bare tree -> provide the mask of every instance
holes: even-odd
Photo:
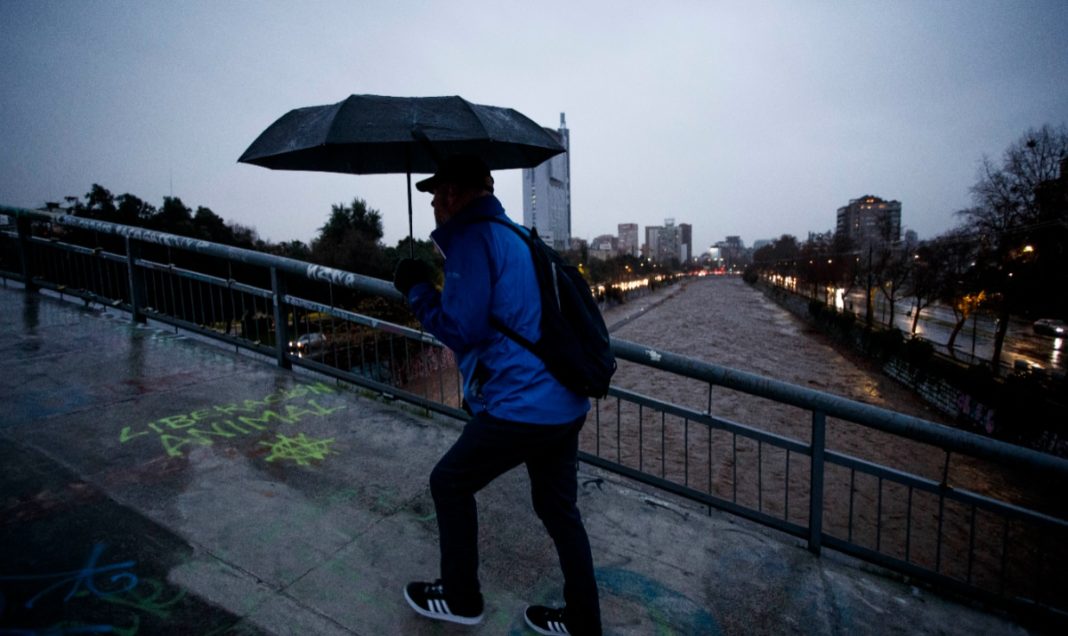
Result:
[[[931,250],[932,255],[937,255],[937,277],[934,283],[938,291],[939,298],[952,309],[956,320],[947,343],[947,348],[950,355],[955,355],[955,341],[968,318],[974,314],[986,299],[986,293],[981,289],[976,260],[977,254],[975,234],[968,228],[960,227],[945,233],[932,241]]]
[[[887,327],[892,328],[895,315],[895,306],[910,274],[911,264],[909,255],[905,249],[888,248],[880,252],[876,269],[879,274],[876,284],[889,305],[889,314],[887,318]]]
[[[912,257],[913,261],[910,268],[910,274],[906,282],[908,294],[913,298],[912,319],[910,334],[915,336],[922,311],[939,299],[939,277],[942,267],[941,263],[942,255],[937,238],[920,244]]]
[[[1045,125],[1038,130],[1030,129],[1006,150],[1000,168],[987,158],[983,158],[977,183],[971,188],[975,206],[959,213],[977,232],[981,252],[979,261],[981,273],[990,299],[996,308],[998,319],[992,362],[995,372],[999,368],[1001,353],[1010,313],[1019,310],[1024,299],[1019,279],[1013,281],[1014,271],[1028,241],[1042,230],[1040,208],[1036,192],[1041,184],[1057,178],[1061,160],[1068,155],[1068,128]]]

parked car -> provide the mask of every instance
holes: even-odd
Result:
[[[326,345],[326,338],[324,334],[318,332],[315,332],[302,335],[294,341],[289,341],[289,350],[294,353],[304,354],[310,351],[322,348]]]
[[[1061,337],[1068,333],[1068,324],[1064,321],[1056,319],[1038,319],[1033,324],[1033,329],[1035,333],[1040,334]]]

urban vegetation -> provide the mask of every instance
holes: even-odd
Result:
[[[881,293],[890,309],[886,319],[888,328],[901,310],[911,312],[913,334],[921,313],[937,301],[952,309],[956,318],[948,347],[952,352],[954,341],[970,316],[981,309],[998,317],[992,368],[998,368],[1009,315],[1030,318],[1068,316],[1068,206],[1068,128],[1047,126],[1029,131],[1007,149],[1000,164],[983,158],[977,183],[971,188],[973,206],[957,212],[962,224],[931,239],[912,243],[905,241],[855,245],[840,236],[817,235],[804,243],[787,234],[757,251],[747,277],[752,281],[761,276],[786,282],[788,286],[833,304],[835,289],[847,296],[855,289],[865,291],[866,305],[859,313],[869,329],[874,324],[873,297]],[[908,308],[899,307],[908,298]]]
[[[832,233],[812,235],[805,242],[787,234],[756,251],[745,279],[770,281],[812,299],[803,310],[831,336],[848,341],[881,362],[898,360],[920,375],[936,374],[973,395],[985,396],[1000,415],[999,432],[1015,439],[1046,435],[1049,449],[1068,437],[1030,429],[1063,413],[1063,376],[1056,387],[1023,374],[998,379],[1001,353],[1009,316],[1068,318],[1068,180],[1068,128],[1045,126],[1027,132],[1007,148],[1000,162],[983,158],[972,194],[972,206],[959,212],[960,225],[928,240],[869,242],[861,245]],[[438,256],[430,241],[403,239],[393,246],[384,245],[381,214],[361,198],[333,205],[327,220],[309,244],[296,240],[275,244],[259,237],[255,229],[227,222],[207,207],[189,208],[178,197],[165,197],[159,208],[130,193],[115,196],[105,187],[95,183],[83,198],[67,197],[67,206],[49,205],[79,216],[136,226],[299,259],[388,280],[398,260],[410,254],[438,264]],[[606,302],[624,302],[630,290],[651,288],[674,281],[688,265],[676,262],[660,263],[625,254],[599,260],[580,248],[564,255],[580,269]],[[950,308],[956,319],[946,348],[950,353],[966,322],[980,310],[998,317],[991,364],[978,367],[941,360],[929,343],[913,338],[920,316],[936,303]],[[324,287],[305,292],[308,297],[399,322],[412,320],[401,305]],[[99,244],[117,238],[84,236],[78,242],[122,253],[122,245]],[[911,313],[911,335],[893,329],[894,317],[902,312]],[[873,305],[877,294],[886,299],[886,330],[878,324]],[[166,247],[145,245],[143,249],[158,262],[172,262]],[[855,291],[866,299],[859,309],[835,302]],[[233,265],[219,265],[218,275],[239,280],[245,276]],[[1006,427],[1004,413],[1014,413],[1014,422]],[[65,229],[71,235],[89,232]],[[268,287],[270,281],[249,281]]]
[[[932,386],[950,387],[948,393],[962,400],[956,410],[958,422],[987,434],[1049,452],[1068,455],[1064,374],[1032,373],[1030,369],[1002,374],[1001,356],[1010,315],[1033,320],[1040,317],[1068,318],[1068,157],[1068,129],[1047,126],[1027,132],[1006,150],[1000,164],[984,158],[972,194],[972,206],[958,212],[960,225],[926,241],[856,244],[832,234],[815,235],[803,243],[786,234],[756,252],[744,278],[749,282],[768,281],[785,305],[785,289],[810,299],[802,312],[823,332],[862,353],[920,391],[937,392]],[[956,339],[969,319],[981,310],[996,316],[993,354],[988,364],[968,364],[937,354],[930,342],[914,337],[921,314],[937,302],[951,309],[955,318],[946,349],[954,356]],[[911,312],[911,333],[906,335],[892,325],[901,311]],[[882,294],[887,308],[885,324],[877,324],[873,299]],[[840,299],[859,290],[867,301],[857,310]]]
[[[164,197],[163,204],[158,208],[129,193],[116,196],[102,185],[95,184],[83,198],[68,197],[65,211],[77,216],[145,228],[284,256],[383,279],[390,279],[397,262],[413,250],[416,257],[432,262],[440,261],[431,241],[403,239],[394,246],[384,245],[381,213],[358,196],[349,203],[333,204],[329,218],[309,244],[297,240],[275,243],[262,239],[254,228],[226,221],[209,208],[200,206],[193,210],[176,197]],[[678,273],[681,269],[678,261],[654,264],[636,256],[622,255],[607,259],[590,259],[585,249],[568,251],[563,255],[567,261],[579,266],[592,285],[604,285],[651,276]]]
[[[911,312],[914,333],[921,313],[936,302],[951,307],[957,319],[950,337],[949,350],[970,316],[982,309],[999,317],[992,367],[998,367],[1009,314],[1031,318],[1068,316],[1068,220],[1065,165],[1068,154],[1068,128],[1047,126],[1028,131],[1005,151],[1000,164],[984,157],[972,194],[973,206],[957,212],[962,224],[926,241],[858,244],[830,233],[814,235],[804,243],[787,234],[756,251],[747,278],[770,277],[833,304],[833,290],[866,292],[866,306],[859,312],[868,328],[874,324],[873,298],[880,293],[889,305],[888,326],[901,310]],[[388,280],[398,260],[410,253],[433,262],[438,258],[430,241],[403,239],[394,246],[384,245],[381,214],[360,198],[333,205],[329,218],[309,245],[297,239],[276,244],[260,238],[255,229],[226,221],[208,207],[189,208],[177,197],[165,197],[159,208],[128,192],[117,196],[97,183],[83,198],[67,197],[68,213],[268,252]],[[624,291],[611,285],[644,280],[652,284],[678,274],[685,267],[677,262],[657,263],[625,254],[604,260],[592,259],[581,249],[565,253],[566,259],[579,266],[593,285],[622,300]]]

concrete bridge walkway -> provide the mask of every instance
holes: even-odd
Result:
[[[0,357],[0,467],[0,634],[524,634],[524,604],[559,601],[560,581],[554,550],[530,507],[525,472],[516,470],[480,494],[482,578],[487,600],[486,619],[474,629],[436,624],[413,615],[401,596],[406,581],[436,577],[436,527],[427,483],[430,468],[458,434],[462,424],[395,403],[390,404],[310,374],[283,371],[271,363],[156,326],[133,326],[126,316],[38,295],[10,286],[0,290]],[[594,549],[607,634],[1028,634],[1008,618],[948,599],[832,553],[816,559],[795,540],[718,512],[709,512],[583,466],[580,501]]]

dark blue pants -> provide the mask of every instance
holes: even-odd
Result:
[[[529,475],[533,508],[556,546],[563,575],[567,619],[573,633],[600,633],[599,601],[589,541],[577,506],[577,440],[586,416],[564,425],[540,425],[511,422],[480,413],[474,416],[451,449],[445,454],[431,473],[430,484],[440,533],[441,577],[446,589],[460,597],[469,597],[480,593],[478,577],[478,524],[475,494],[497,477],[520,464],[525,464]]]

